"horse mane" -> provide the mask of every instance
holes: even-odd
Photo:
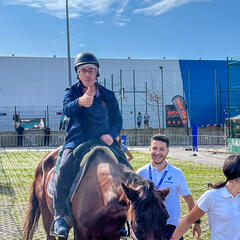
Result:
[[[130,188],[131,187],[138,189],[142,189],[140,191],[139,197],[133,202],[133,207],[135,214],[135,220],[140,226],[137,230],[139,236],[143,235],[144,233],[143,231],[144,227],[141,227],[141,224],[146,224],[141,221],[144,217],[145,211],[146,206],[150,203],[152,207],[152,213],[153,217],[151,219],[152,222],[146,223],[151,228],[158,228],[159,226],[159,220],[163,222],[163,219],[156,217],[155,213],[159,212],[159,204],[163,202],[165,197],[162,196],[162,195],[155,192],[156,190],[159,191],[155,186],[153,182],[147,179],[145,179],[139,175],[132,171],[126,170],[125,169],[125,174],[128,180],[127,184]]]
[[[126,183],[126,185],[136,187],[142,186],[141,187],[145,193],[150,192],[152,192],[154,188],[154,183],[151,181],[147,179],[145,179],[126,166],[118,162],[119,163],[116,163],[114,158],[111,162],[112,157],[113,159],[113,153],[109,154],[109,152],[104,149],[96,149],[92,155],[89,157],[92,159],[98,154],[100,153],[100,155],[106,154],[108,157],[108,161],[110,160],[112,166],[111,173],[113,177],[116,174],[122,173],[122,177],[125,179]]]
[[[125,203],[123,204],[116,199],[112,199],[108,204],[108,205],[100,209],[99,210],[96,214],[94,218],[94,221],[89,222],[88,223],[86,219],[85,222],[89,229],[91,229],[92,239],[99,239],[98,236],[100,232],[102,236],[106,235],[106,240],[108,236],[109,238],[109,232],[111,232],[111,236],[113,237],[114,235],[118,236],[119,234],[119,227],[120,229],[122,225],[123,226],[127,219],[126,215],[128,208],[127,204]],[[118,225],[120,226],[117,227],[112,225],[113,221],[114,222]],[[117,218],[117,223],[116,221]]]
[[[113,167],[111,172],[114,177],[115,173],[123,172],[123,176],[127,181],[127,185],[132,185],[135,187],[139,186],[141,185],[144,189],[144,191],[152,191],[152,190],[154,187],[154,183],[148,180],[143,178],[125,165],[121,163],[120,162],[116,163],[116,158],[112,152],[111,153],[110,149],[106,149],[106,147],[102,148],[99,148],[99,145],[98,148],[94,149],[96,151],[93,151],[89,157],[89,158],[94,159],[97,154],[101,154],[100,155],[105,162],[106,160],[109,162],[110,162]],[[102,157],[104,154],[108,156],[107,160],[105,157],[105,159]]]

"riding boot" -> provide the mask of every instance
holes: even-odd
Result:
[[[64,149],[61,159],[59,169],[59,173],[57,174],[56,187],[54,194],[54,203],[56,220],[54,222],[54,230],[53,232],[55,236],[59,236],[68,235],[69,228],[65,218],[63,217],[68,215],[67,210],[68,199],[69,191],[70,189],[75,176],[74,173],[75,173],[74,164],[74,157],[72,153],[72,149],[66,148],[68,149]]]
[[[53,221],[50,231],[50,235],[52,236],[66,238],[68,237],[68,235],[70,228],[65,217],[61,216],[59,216]]]

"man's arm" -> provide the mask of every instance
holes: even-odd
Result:
[[[78,103],[78,98],[75,98],[72,93],[72,90],[70,89],[66,89],[64,93],[63,105],[63,109],[64,115],[67,115],[65,116],[70,117],[75,114],[80,110],[80,107]]]
[[[183,196],[185,202],[187,206],[189,212],[193,209],[195,205],[191,194],[189,195]],[[201,229],[200,224],[196,223],[194,223],[193,230],[193,236],[196,236],[194,237],[199,238],[201,235]]]

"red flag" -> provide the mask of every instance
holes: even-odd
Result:
[[[177,96],[173,97],[172,101],[174,104],[179,114],[184,127],[188,136],[189,136],[188,126],[188,122],[187,107],[186,103],[183,97],[179,95],[175,95]]]

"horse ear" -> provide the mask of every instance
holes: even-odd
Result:
[[[131,202],[134,202],[136,200],[139,195],[138,191],[135,190],[126,186],[123,182],[122,185],[122,189],[127,197]]]
[[[165,200],[166,196],[169,194],[170,188],[168,187],[159,191],[157,191],[160,195],[163,200]]]

